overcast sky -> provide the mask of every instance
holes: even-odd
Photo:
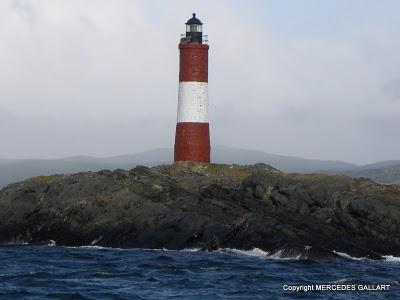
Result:
[[[214,144],[261,150],[270,153],[322,159],[337,159],[359,163],[400,158],[400,1],[381,0],[291,1],[203,1],[154,0],[150,1],[114,0],[0,0],[0,158],[50,158],[74,155],[89,155],[104,156],[137,152],[158,147],[172,147],[176,120],[178,77],[178,41],[185,28],[184,24],[194,11],[202,21],[210,42],[210,71],[209,78],[211,137]]]

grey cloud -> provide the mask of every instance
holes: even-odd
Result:
[[[0,108],[2,144],[0,157],[56,157],[70,155],[109,155],[140,151],[151,148],[172,146],[176,116],[178,69],[177,39],[184,29],[183,23],[199,3],[174,1],[152,3],[144,1],[44,1],[2,1],[0,9]],[[399,158],[398,119],[400,112],[398,82],[400,42],[390,42],[398,37],[394,34],[370,31],[356,36],[352,39],[296,40],[283,37],[252,15],[255,9],[250,6],[239,8],[227,1],[203,1],[199,14],[205,23],[205,28],[210,37],[210,113],[213,143],[263,150],[267,152],[321,159],[337,159],[355,162],[365,162]]]

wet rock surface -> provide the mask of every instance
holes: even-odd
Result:
[[[0,191],[0,243],[47,243],[52,240],[58,245],[74,246],[89,245],[128,248],[163,248],[170,249],[201,248],[207,250],[222,248],[234,248],[246,250],[257,248],[285,257],[298,257],[308,259],[336,259],[341,251],[355,257],[380,259],[382,255],[400,256],[400,185],[380,185],[366,179],[353,179],[343,176],[286,174],[264,164],[246,166],[184,163],[148,168],[139,166],[129,171],[121,170],[35,177],[20,183],[11,184]]]

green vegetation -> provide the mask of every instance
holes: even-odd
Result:
[[[53,175],[49,176],[39,176],[33,177],[29,180],[35,183],[42,184],[48,184],[52,182],[56,179],[57,176]]]

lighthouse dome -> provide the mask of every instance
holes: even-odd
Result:
[[[186,25],[203,25],[203,24],[200,20],[196,18],[196,14],[194,13],[193,12],[193,17],[187,21]]]

